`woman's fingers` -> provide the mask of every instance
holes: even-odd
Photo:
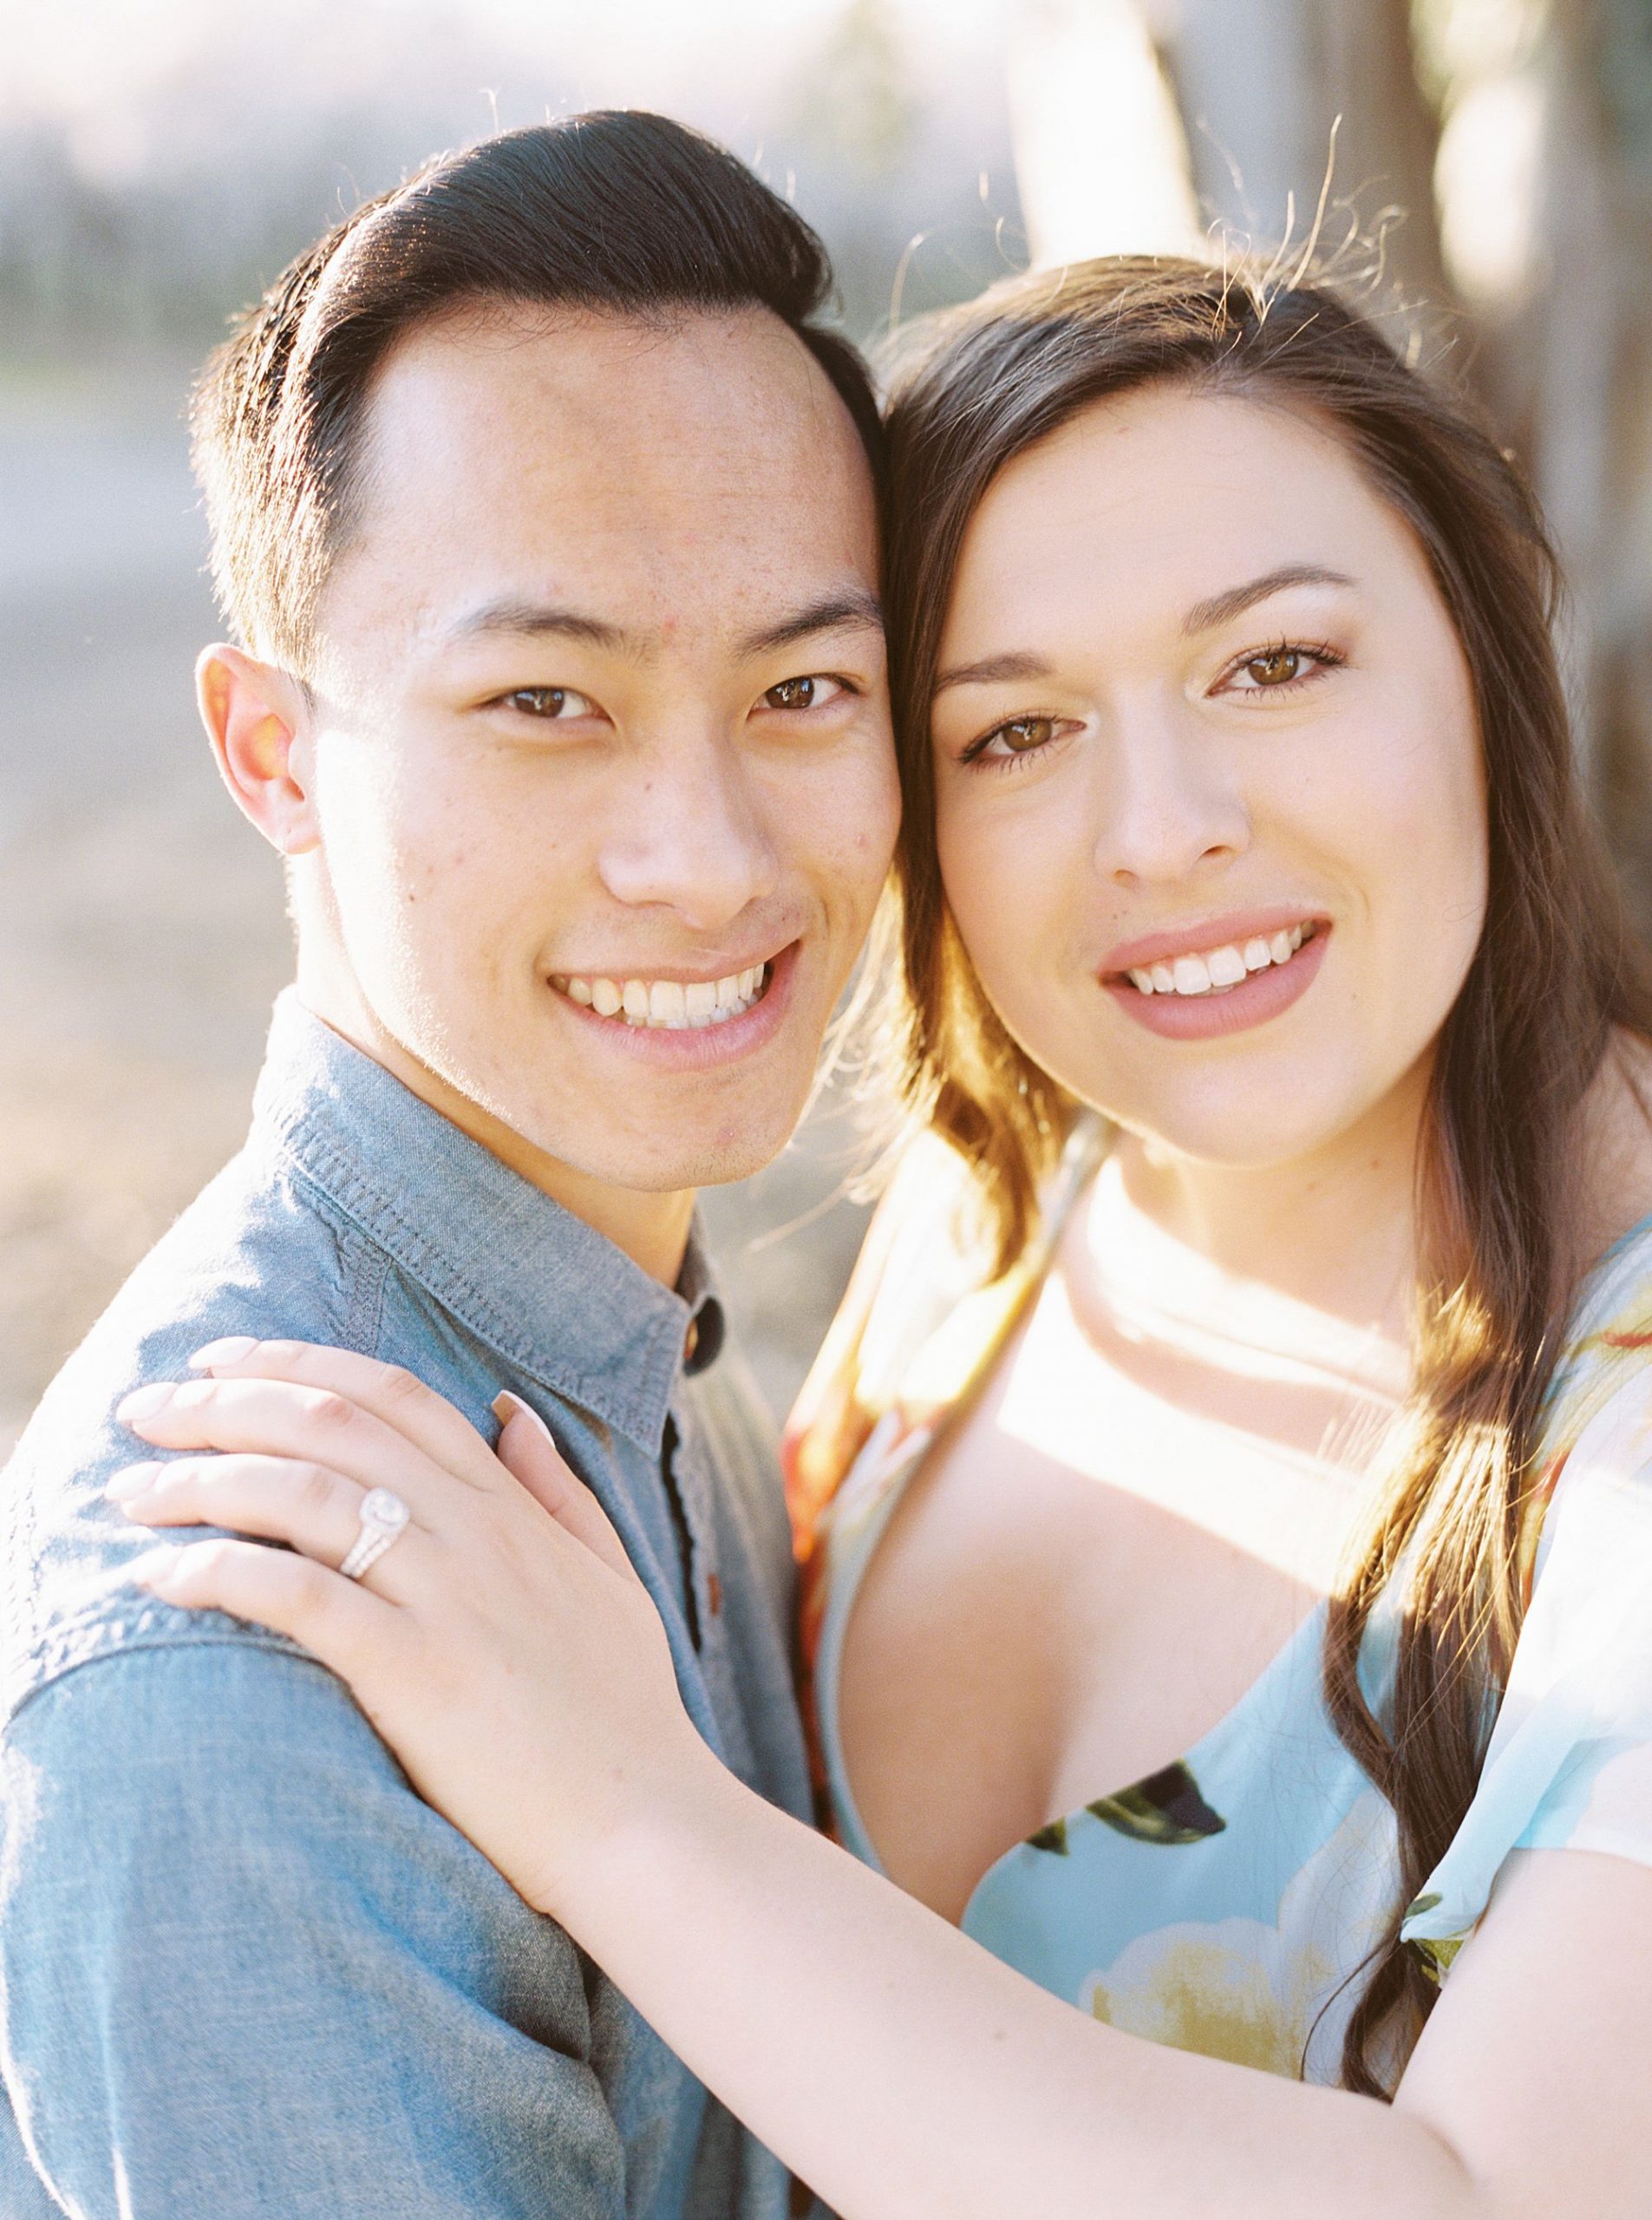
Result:
[[[500,1462],[567,1531],[614,1570],[632,1581],[638,1577],[624,1547],[592,1492],[575,1475],[559,1453],[545,1423],[519,1398],[506,1391],[497,1398],[493,1409],[502,1422],[496,1453]]]
[[[191,1359],[191,1368],[220,1379],[280,1381],[339,1397],[389,1427],[457,1477],[485,1489],[498,1489],[500,1478],[490,1446],[455,1407],[410,1371],[350,1351],[294,1341],[231,1337],[206,1345]]]
[[[367,1492],[357,1481],[323,1466],[280,1457],[230,1454],[137,1465],[116,1474],[104,1492],[129,1520],[151,1526],[211,1525],[283,1543],[331,1570],[337,1568],[358,1538]],[[411,1577],[428,1548],[428,1537],[411,1523],[365,1576],[371,1585],[395,1603],[411,1594]]]
[[[478,1491],[472,1482],[429,1455],[379,1418],[335,1391],[260,1378],[221,1381],[211,1377],[140,1388],[122,1402],[116,1414],[135,1434],[159,1447],[180,1450],[212,1450],[291,1458],[338,1472],[366,1488],[386,1485],[403,1496],[423,1524],[433,1530],[474,1505]],[[501,1483],[496,1476],[486,1493],[498,1495]]]
[[[375,1693],[387,1671],[393,1671],[402,1652],[402,1616],[392,1603],[305,1557],[272,1551],[256,1543],[215,1539],[158,1549],[137,1563],[133,1577],[162,1601],[187,1609],[218,1609],[293,1638],[348,1681],[371,1716]]]

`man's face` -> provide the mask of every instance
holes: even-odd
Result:
[[[806,1102],[824,1029],[859,950],[889,863],[898,814],[876,583],[878,555],[871,473],[848,414],[805,347],[763,311],[664,322],[485,311],[423,326],[397,345],[370,399],[360,517],[322,596],[307,745],[320,845],[297,864],[302,973],[394,1068],[408,1059],[458,1097],[579,1181],[666,1192],[745,1176],[782,1147]]]

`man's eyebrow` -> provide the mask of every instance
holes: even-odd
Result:
[[[1290,563],[1195,604],[1185,613],[1182,626],[1183,635],[1190,637],[1210,630],[1237,616],[1270,596],[1293,586],[1308,585],[1352,586],[1355,582],[1345,574],[1314,563]]]
[[[770,652],[818,634],[850,629],[870,629],[883,632],[885,617],[878,596],[866,588],[853,588],[827,595],[745,636],[740,643],[741,655],[750,657]]]
[[[529,637],[560,637],[616,651],[633,650],[635,644],[623,629],[570,608],[506,597],[466,612],[449,627],[443,637],[449,643],[497,634]]]
[[[1050,675],[1050,666],[1041,658],[1027,651],[1005,652],[952,668],[937,676],[934,690],[937,695],[950,688],[1046,677]]]

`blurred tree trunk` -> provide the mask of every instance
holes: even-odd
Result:
[[[1564,645],[1582,765],[1626,875],[1642,926],[1652,930],[1652,8],[1646,0],[1511,0],[1499,21],[1432,0],[1159,0],[1163,42],[1179,92],[1198,197],[1211,217],[1266,246],[1285,232],[1306,239],[1324,177],[1333,117],[1342,116],[1322,248],[1336,256],[1353,223],[1383,239],[1384,293],[1422,330],[1426,359],[1447,348],[1478,386],[1537,484],[1571,581],[1571,613]],[[1465,275],[1470,315],[1459,309],[1442,251],[1433,185],[1441,123],[1493,75],[1505,88],[1518,76],[1541,110],[1536,178],[1521,271],[1487,289]],[[1460,180],[1481,220],[1508,216],[1495,202],[1505,147],[1480,142]],[[1423,89],[1417,32],[1427,23],[1446,56]],[[1477,179],[1478,153],[1498,157]]]
[[[1552,8],[1531,62],[1543,95],[1542,159],[1529,278],[1507,309],[1486,308],[1485,381],[1499,415],[1531,469],[1562,552],[1572,591],[1566,655],[1583,763],[1626,874],[1642,927],[1652,927],[1652,321],[1646,275],[1652,243],[1652,23],[1642,0],[1567,0]]]
[[[1330,171],[1322,248],[1340,248],[1353,229],[1381,242],[1387,291],[1404,305],[1443,308],[1450,300],[1434,214],[1433,177],[1438,126],[1414,68],[1409,0],[1181,0],[1166,25],[1166,45],[1186,125],[1195,186],[1210,216],[1265,248],[1284,238],[1306,243]]]
[[[1201,216],[1262,250],[1309,242],[1325,193],[1318,256],[1355,283],[1369,272],[1378,282],[1365,301],[1420,337],[1424,362],[1445,357],[1476,384],[1537,485],[1571,582],[1571,616],[1564,645],[1581,764],[1626,874],[1642,924],[1652,933],[1652,0],[1134,0],[1174,86]],[[1436,168],[1445,199],[1444,247],[1436,199]],[[1075,14],[1098,0],[1061,0]],[[1335,164],[1324,191],[1335,123]]]

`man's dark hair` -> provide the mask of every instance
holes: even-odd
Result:
[[[209,360],[196,389],[193,415],[195,467],[205,493],[218,597],[240,639],[302,675],[309,660],[317,599],[360,496],[364,408],[377,368],[400,336],[430,318],[489,304],[660,319],[683,311],[771,310],[810,350],[846,404],[876,468],[881,443],[877,404],[864,362],[846,339],[814,323],[832,289],[831,268],[820,240],[793,211],[729,152],[682,124],[642,111],[604,111],[506,134],[432,160],[400,186],[364,204],[292,264]]]

